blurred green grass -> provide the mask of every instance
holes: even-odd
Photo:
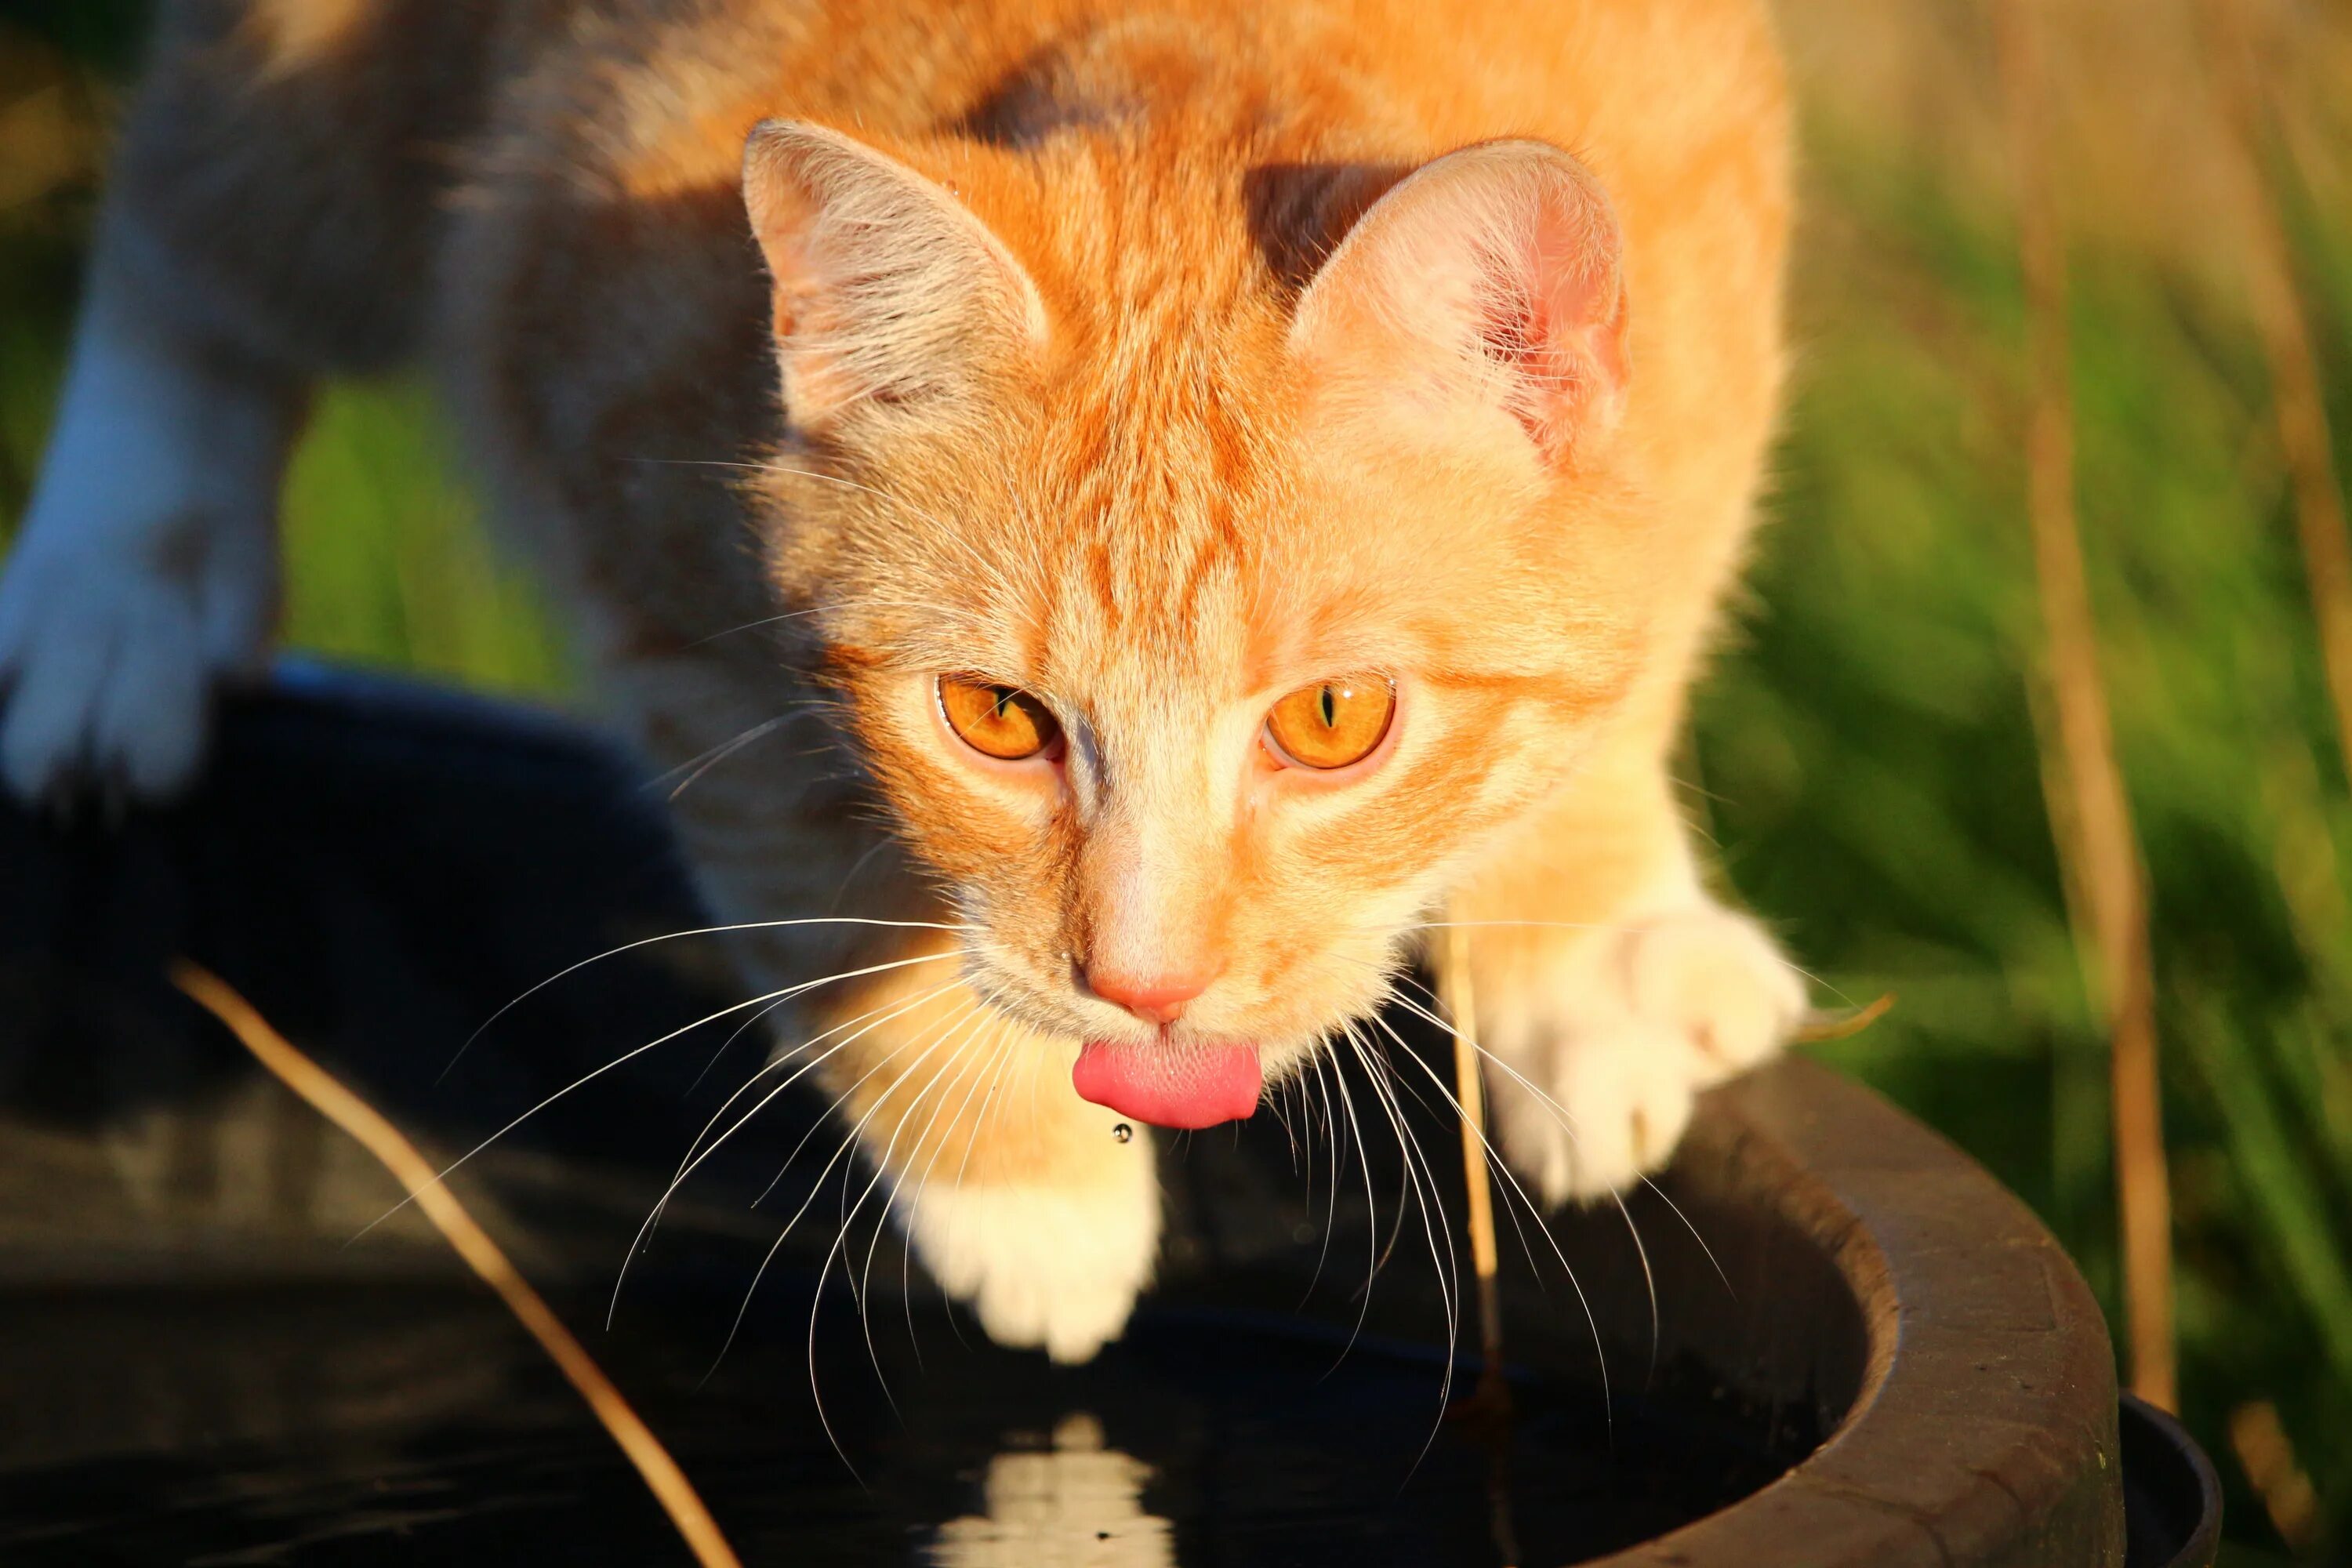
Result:
[[[2007,213],[1907,139],[1815,106],[1808,118],[1808,216],[1794,304],[1803,363],[1745,613],[1697,705],[1691,797],[1740,896],[1775,919],[1832,1000],[1897,993],[1896,1011],[1864,1036],[1819,1049],[1947,1132],[2028,1199],[2066,1241],[2115,1319],[2118,1307],[2105,1052],[2053,847],[2035,723],[2040,632],[2021,499],[2021,297]],[[2352,901],[2342,872],[2352,830],[2256,342],[2233,298],[2175,253],[2111,227],[2077,243],[2073,302],[2082,518],[2121,754],[2149,867],[2178,1246],[2184,1412],[2229,1479],[2232,1537],[2275,1546],[2224,1435],[2229,1413],[2249,1399],[2273,1402],[2325,1504],[2311,1562],[2352,1552]],[[294,647],[560,701],[572,692],[571,662],[533,587],[495,557],[423,390],[403,384],[329,389],[289,479],[287,640]],[[0,531],[21,510],[60,366],[89,184],[70,178],[0,215]],[[2286,185],[2340,452],[2352,453],[2352,234],[2343,212]],[[120,33],[55,5],[93,47],[120,52]]]
[[[532,578],[492,547],[477,502],[446,459],[450,445],[427,389],[415,379],[323,388],[287,477],[283,513],[284,641],[291,647],[326,657],[453,679],[499,691],[561,701],[573,689],[572,668],[558,627]],[[11,232],[0,219],[0,541],[24,508],[62,369],[79,248],[55,232]]]

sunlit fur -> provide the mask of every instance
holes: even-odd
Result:
[[[1778,1044],[1793,1009],[1769,946],[1701,893],[1664,773],[1685,689],[1748,530],[1781,371],[1779,298],[1790,180],[1780,70],[1759,0],[1306,0],[1294,4],[1016,0],[340,0],[330,26],[289,26],[281,0],[178,0],[128,131],[106,243],[176,331],[232,341],[295,378],[430,352],[506,520],[553,573],[617,719],[672,776],[684,840],[717,909],[734,921],[834,913],[946,921],[957,933],[814,925],[747,935],[741,957],[770,984],[935,949],[960,952],[962,985],[923,964],[813,994],[799,1016],[814,1028],[904,1005],[820,1066],[928,1259],[1001,1337],[1090,1354],[1148,1275],[1157,1219],[1148,1139],[1123,1143],[1067,1084],[1082,1040],[1252,1040],[1277,1079],[1377,1002],[1427,919],[1475,921],[1480,1032],[1559,1093],[1667,1030],[1659,1111],[1633,1100],[1630,1166],[1576,1166],[1497,1085],[1504,1141],[1557,1197],[1615,1184],[1670,1147],[1691,1088]],[[1365,671],[1397,681],[1397,718],[1370,759],[1326,778],[1276,766],[1258,740],[1265,710],[1305,682]],[[1069,742],[1060,763],[995,763],[958,744],[935,709],[941,672],[1014,684],[1052,706]],[[1163,1036],[1082,984],[1087,968],[1216,976]],[[1641,933],[1664,921],[1695,979],[1662,1000],[1640,991]],[[1461,311],[1494,309],[1500,275],[1535,280],[1517,317],[1465,339]],[[988,1068],[946,1038],[980,998]],[[1627,1117],[1605,1086],[1571,1116]]]

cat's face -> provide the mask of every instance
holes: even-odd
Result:
[[[833,133],[782,127],[755,141],[748,190],[777,283],[787,398],[802,435],[763,481],[780,510],[776,571],[790,598],[816,607],[827,659],[848,697],[849,726],[910,847],[939,875],[971,924],[971,978],[995,1005],[1055,1036],[1147,1050],[1246,1043],[1274,1078],[1381,997],[1397,952],[1461,860],[1556,784],[1640,668],[1645,561],[1627,487],[1600,459],[1622,393],[1622,298],[1606,212],[1562,155],[1519,144],[1444,159],[1381,200],[1299,299],[1231,281],[1248,257],[1106,256],[1068,216],[1003,239],[933,184]],[[883,232],[919,278],[886,278],[890,255],[856,248]]]

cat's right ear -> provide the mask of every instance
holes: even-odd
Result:
[[[1509,140],[1475,145],[1432,160],[1372,203],[1307,285],[1296,308],[1289,342],[1323,398],[1347,418],[1370,423],[1374,439],[1438,440],[1458,449],[1479,448],[1515,462],[1532,453],[1548,468],[1580,468],[1601,451],[1621,423],[1630,388],[1622,235],[1610,201],[1591,170],[1566,152],[1538,141]]]
[[[746,145],[742,183],[747,209],[773,281],[773,325],[788,416],[798,426],[814,429],[858,407],[932,405],[967,395],[991,370],[1044,340],[1046,316],[1034,282],[993,234],[952,194],[904,164],[838,132],[801,121],[770,121],[754,127]]]

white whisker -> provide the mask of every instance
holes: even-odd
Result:
[[[773,717],[710,749],[700,757],[684,766],[692,770],[667,794],[667,799],[673,804],[695,783],[730,756],[791,721],[798,714],[789,711]]]
[[[948,923],[829,916],[740,922],[684,930],[631,941],[575,963],[531,986],[498,1009],[475,1030],[436,1078],[436,1083],[446,1077],[475,1042],[507,1013],[539,992],[587,966],[650,945],[693,937],[751,931],[833,924],[844,924],[894,929],[969,931],[980,929],[967,923]]]
[[[667,1204],[695,1171],[742,1128],[799,1079],[872,1030],[956,986],[960,981],[950,981],[894,1007],[885,1005],[817,1035],[772,1059],[728,1098],[699,1131],[664,1193],[653,1205],[624,1257],[608,1305],[607,1330],[612,1326],[628,1270],[666,1211]],[[866,1026],[802,1064],[706,1147],[702,1142],[730,1107],[763,1078],[832,1034],[862,1023]]]
[[[1335,1067],[1331,1079],[1338,1089],[1349,1129],[1356,1140],[1367,1201],[1367,1275],[1360,1295],[1359,1317],[1332,1370],[1353,1347],[1367,1320],[1370,1295],[1381,1263],[1377,1204],[1372,1183],[1370,1155],[1345,1076],[1344,1068]]]
[[[630,1050],[594,1069],[539,1101],[441,1170],[433,1181],[436,1186],[460,1167],[536,1114],[592,1081],[656,1047],[730,1014],[797,994],[844,979],[887,971],[951,955],[933,954],[838,973],[739,1002]],[[359,1239],[413,1202],[416,1194],[411,1193],[351,1238]]]
[[[1007,1037],[1010,1020],[998,1016],[982,1048],[987,1054],[973,1062],[971,1080],[957,1108],[955,1121],[961,1122],[982,1082],[989,1079],[1009,1044]],[[909,1336],[919,1370],[923,1368],[923,1361],[913,1317],[909,1271],[913,1247],[902,1245],[901,1299]],[[944,1142],[935,1144],[916,1185],[918,1200],[945,1147]],[[887,1202],[886,1212],[896,1212],[908,1173],[903,1170]],[[866,1267],[869,1278],[874,1254],[870,1247]],[[923,1137],[928,1141],[931,1129],[927,1125]]]
[[[1365,1068],[1379,1103],[1390,1121],[1415,1204],[1422,1217],[1426,1243],[1436,1274],[1446,1321],[1448,1351],[1437,1401],[1441,1416],[1450,1401],[1454,1363],[1458,1352],[1460,1323],[1458,1261],[1448,1219],[1436,1197],[1434,1178],[1387,1079],[1381,1073],[1381,1063],[1367,1047],[1360,1035],[1350,1026],[1345,1037]],[[1434,1423],[1421,1454],[1424,1457],[1439,1428]],[[1444,1237],[1441,1255],[1440,1229]]]
[[[1540,1209],[1522,1185],[1508,1162],[1494,1148],[1481,1127],[1476,1133],[1489,1158],[1490,1166],[1502,1173],[1507,1193],[1515,1195],[1535,1223],[1578,1298],[1592,1335],[1604,1403],[1604,1418],[1613,1436],[1613,1408],[1604,1345],[1598,1327],[1597,1317],[1574,1270],[1543,1217]],[[1433,1069],[1408,1047],[1389,1024],[1375,1015],[1375,1021],[1396,1041],[1400,1051],[1435,1083],[1466,1129],[1470,1124],[1459,1102]],[[1507,1203],[1505,1206],[1531,1266],[1537,1263],[1524,1228]],[[1654,1346],[1656,1335],[1656,1297],[1653,1283]],[[1645,1248],[1642,1253],[1645,1276],[1649,1270]],[[1488,1055],[1472,1040],[1468,1041],[1482,1057]],[[1642,1246],[1637,1232],[1635,1237],[1637,1248]]]
[[[881,1154],[874,1159],[875,1173],[844,1216],[820,1270],[817,1286],[819,1295],[835,1256],[846,1257],[843,1247],[857,1215],[883,1181],[908,1121],[951,1067],[962,1061],[971,1041],[968,1036],[916,1093],[898,1120]],[[865,1272],[853,1288],[853,1299],[857,1305],[868,1356],[895,1414],[898,1408],[888,1388],[873,1340],[869,1296],[866,1291],[875,1246],[878,1246],[882,1226],[887,1220],[887,1208],[883,1216],[878,1216],[873,1246],[869,1246]],[[919,1149],[945,1104],[946,1098],[943,1094],[913,1147]],[[966,1018],[966,1027],[975,1027],[992,1016],[983,999],[982,1005]],[[814,1339],[817,1307],[812,1306],[809,1349],[813,1381],[814,1374]]]
[[[755,1271],[727,1336],[710,1367],[704,1374],[703,1382],[714,1374],[739,1335],[751,1304],[764,1276],[793,1230],[824,1189],[824,1183],[834,1170],[855,1145],[859,1135],[896,1088],[895,1083],[882,1093],[837,1145],[833,1154],[817,1174],[807,1196],[782,1226]],[[910,1040],[895,1048],[849,1089],[835,1099],[834,1107],[838,1108],[856,1088],[889,1061],[916,1044],[917,1040]],[[959,1021],[966,1015],[958,1014],[949,1022]],[[795,1157],[799,1148],[804,1146],[806,1142],[804,1137],[801,1144],[795,1146]],[[793,1157],[788,1157],[784,1169],[789,1170]],[[979,1005],[975,1001],[968,1010],[976,1010]],[[783,1173],[780,1172],[777,1181],[781,1181]],[[845,1452],[841,1457],[847,1463]],[[827,1430],[830,1438],[831,1434],[829,1425]],[[835,1446],[839,1452],[837,1441]]]

